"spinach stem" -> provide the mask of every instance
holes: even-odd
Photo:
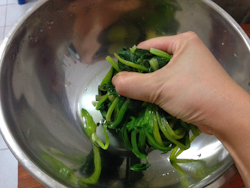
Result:
[[[96,104],[96,110],[99,110],[101,106],[102,103],[106,101],[110,94],[108,92],[100,99],[102,100],[99,100]]]
[[[153,48],[151,48],[150,51],[150,53],[154,54],[154,55],[168,59],[170,61],[172,57],[172,55],[170,55],[167,53],[161,50]]]
[[[103,124],[104,133],[106,140],[106,142],[104,146],[103,142],[99,139],[98,138],[95,132],[94,134],[93,132],[92,136],[92,140],[98,144],[102,149],[107,150],[109,145],[109,137],[107,133],[107,125]]]
[[[183,138],[185,136],[186,132],[184,128],[178,128],[180,129],[176,131],[176,132],[172,129],[167,120],[164,116],[160,116],[161,126],[162,124],[161,128],[164,134],[164,132],[167,132],[173,139],[177,140]]]
[[[198,128],[199,127],[193,126],[195,125],[190,124],[190,127],[193,134],[194,138],[200,135],[201,132],[200,131]]]
[[[140,129],[139,137],[138,142],[138,147],[140,151],[144,151],[146,147],[146,133],[144,132],[147,132],[143,130],[145,129]]]
[[[94,172],[90,177],[86,178],[79,178],[78,183],[79,185],[84,184],[95,184],[98,180],[101,173],[101,158],[99,148],[93,145],[94,159],[94,164],[95,168]]]
[[[121,70],[119,68],[118,64],[109,56],[107,56],[106,59],[112,66],[113,68],[114,66],[114,68],[117,72],[121,72]]]
[[[121,129],[121,135],[127,148],[131,150],[132,150],[132,147],[129,139],[128,132],[126,126],[126,124],[124,124],[124,125]]]
[[[156,115],[156,110],[154,107],[153,112],[153,133],[155,140],[160,146],[164,147],[164,143],[163,142],[159,131],[159,127]]]
[[[119,100],[119,97],[116,97],[114,101],[112,103],[108,110],[106,117],[106,121],[109,122],[111,121],[111,118],[114,110]]]
[[[109,71],[104,78],[101,83],[99,87],[109,83],[111,81],[113,74],[114,70],[113,66],[112,66]]]
[[[162,124],[166,121],[161,121],[161,118],[159,113],[157,110],[156,114],[159,125],[160,128],[165,137],[170,141],[181,148],[181,149],[185,150],[189,148],[189,146],[187,142],[185,145],[180,142],[172,137],[169,133],[166,128],[166,125]],[[188,139],[189,141],[189,138]],[[186,139],[185,140],[186,142]]]
[[[149,134],[151,133],[146,132],[147,139],[148,139],[152,146],[156,148],[157,149],[162,150],[160,151],[167,152],[171,150],[173,148],[169,147],[162,146],[156,142],[152,135]]]
[[[131,133],[131,138],[132,150],[135,155],[139,158],[142,159],[146,159],[147,157],[146,155],[141,153],[138,148],[137,141],[137,130],[133,130]]]
[[[147,70],[149,69],[144,66],[137,64],[134,63],[123,59],[118,55],[116,53],[114,54],[117,59],[122,63],[131,67],[136,68],[145,72],[150,72]]]
[[[131,99],[127,98],[126,101],[125,101],[120,109],[119,114],[117,118],[115,120],[109,127],[110,128],[116,128],[121,122],[127,110],[130,100]]]

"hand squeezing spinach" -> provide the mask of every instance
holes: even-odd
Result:
[[[98,139],[95,132],[96,130],[96,124],[94,123],[92,118],[85,109],[82,109],[82,115],[85,119],[86,126],[85,131],[92,143],[104,149],[107,149],[109,144],[109,139],[107,133],[107,129],[115,129],[123,140],[127,148],[133,152],[139,159],[144,159],[146,163],[142,163],[134,165],[130,168],[131,170],[138,171],[146,170],[150,165],[148,157],[148,152],[153,149],[156,149],[166,153],[171,150],[170,161],[173,164],[180,153],[190,147],[190,144],[200,133],[196,126],[184,122],[172,116],[154,104],[131,99],[120,95],[116,92],[115,88],[112,83],[112,77],[121,71],[126,71],[144,73],[149,73],[157,70],[163,67],[171,60],[172,56],[160,50],[154,49],[149,50],[140,49],[135,46],[129,49],[124,47],[118,54],[113,54],[117,58],[117,62],[109,56],[106,58],[112,66],[107,74],[102,81],[98,88],[98,95],[96,95],[96,102],[94,103],[96,110],[100,111],[103,117],[103,124],[106,141],[105,145]],[[190,132],[192,132],[192,137],[190,138]]]

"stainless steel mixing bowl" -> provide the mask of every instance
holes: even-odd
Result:
[[[83,121],[80,116],[80,108],[86,108],[93,116],[97,123],[102,117],[97,113],[91,103],[95,98],[97,87],[110,66],[105,60],[106,55],[112,53],[123,46],[131,46],[150,37],[165,35],[171,35],[188,31],[196,32],[234,80],[246,90],[250,92],[250,53],[249,40],[238,24],[224,11],[211,1],[207,0],[76,0],[50,0],[48,1],[40,1],[21,18],[4,41],[0,51],[1,71],[0,87],[1,105],[0,121],[2,134],[10,149],[22,165],[36,178],[47,187],[71,187],[76,186],[58,172],[53,165],[43,158],[42,152],[48,152],[69,167],[77,174],[79,168],[91,160],[92,145],[80,129],[80,125]],[[89,187],[182,187],[180,176],[169,162],[169,154],[162,154],[157,151],[150,152],[149,157],[152,166],[147,170],[141,173],[132,172],[126,167],[135,160],[115,136],[110,133],[111,141],[109,150],[101,153],[103,168],[103,172],[97,184]],[[219,187],[235,174],[236,170],[232,159],[221,143],[214,137],[203,134],[192,142],[191,148],[183,153],[180,158],[198,160],[194,162],[180,164],[181,168],[185,171],[193,187]],[[100,129],[98,133],[101,138]]]

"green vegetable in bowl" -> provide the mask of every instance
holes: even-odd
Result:
[[[94,162],[94,171],[90,176],[85,178],[77,176],[72,168],[69,167],[55,157],[58,156],[58,152],[56,156],[54,152],[51,152],[52,154],[49,153],[44,151],[41,153],[43,160],[47,162],[47,165],[51,165],[50,166],[53,170],[57,172],[56,175],[60,177],[58,178],[63,178],[63,179],[68,181],[71,184],[78,187],[78,186],[83,187],[88,187],[88,184],[96,184],[99,179],[101,172],[102,167],[101,166],[101,158],[99,148],[94,145],[93,144]],[[59,155],[65,155],[60,153]]]
[[[103,151],[108,149],[109,143],[108,129],[116,131],[124,142],[124,145],[135,155],[127,157],[127,166],[128,174],[135,173],[137,178],[141,173],[137,173],[148,169],[151,165],[149,161],[148,153],[152,150],[160,150],[163,154],[171,151],[170,158],[171,163],[180,175],[182,185],[186,187],[190,185],[185,173],[178,164],[181,163],[195,162],[196,160],[176,159],[182,152],[190,147],[190,143],[201,133],[196,126],[184,122],[172,116],[154,104],[131,99],[120,95],[116,92],[115,88],[112,83],[112,77],[121,71],[125,71],[147,73],[155,71],[163,67],[171,60],[172,56],[162,51],[155,49],[147,50],[139,49],[134,45],[131,49],[123,48],[119,53],[113,55],[117,58],[117,62],[109,56],[106,59],[110,62],[112,66],[98,87],[98,94],[94,103],[96,110],[100,111],[103,117],[101,126],[103,126],[103,133],[106,139],[105,144],[98,138],[96,133],[97,125],[87,110],[82,109],[81,112],[84,122],[81,126],[82,130],[92,143],[93,149],[88,158],[76,172],[61,161],[59,157],[66,157],[63,153],[54,149],[49,152],[42,151],[42,157],[60,177],[70,182],[70,184],[82,187],[88,187],[89,184],[96,184],[101,177],[112,172],[116,173],[117,167],[122,164],[123,159],[118,160],[118,162],[113,168],[109,165],[103,165],[109,162],[112,156],[110,153]]]
[[[133,152],[138,159],[144,159],[145,163],[134,164],[130,169],[134,171],[143,171],[150,167],[148,152],[153,149],[156,149],[166,153],[171,150],[170,161],[173,165],[176,160],[177,156],[190,147],[190,144],[200,133],[196,126],[186,123],[172,116],[154,104],[131,99],[120,95],[116,92],[115,88],[112,83],[112,79],[119,71],[126,71],[144,73],[149,73],[157,70],[163,67],[171,60],[172,56],[158,49],[150,49],[150,51],[138,48],[134,46],[131,48],[123,48],[118,54],[113,54],[117,58],[117,62],[109,56],[106,58],[112,66],[111,68],[99,86],[95,104],[96,110],[100,111],[103,117],[103,121],[104,133],[106,137],[106,143],[105,145],[97,138],[95,133],[96,127],[91,117],[85,109],[82,109],[82,116],[85,117],[87,123],[86,126],[85,131],[95,145],[98,145],[104,149],[108,148],[109,141],[107,133],[107,129],[115,129],[123,140],[127,148]],[[190,137],[190,132],[192,132],[192,137]]]
[[[94,122],[92,116],[90,116],[88,112],[84,109],[83,108],[81,114],[83,118],[84,116],[86,126],[84,129],[82,126],[82,129],[87,135],[91,141],[94,145],[99,146],[103,149],[105,150],[108,149],[109,142],[109,138],[107,132],[107,126],[105,125],[103,125],[106,141],[105,146],[102,142],[102,141],[97,138],[96,133],[96,129],[97,125]]]

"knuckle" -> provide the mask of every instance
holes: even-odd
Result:
[[[186,37],[194,39],[199,37],[198,36],[195,32],[191,31],[189,31],[185,33]]]
[[[185,44],[188,45],[192,44],[194,46],[200,45],[201,41],[201,40],[198,35],[194,32],[193,31],[189,31],[185,33],[183,33],[183,40],[181,41],[185,41]]]
[[[201,41],[200,40],[198,36],[195,32],[191,31],[190,30],[187,34],[187,38],[190,42],[194,43],[195,42]]]

